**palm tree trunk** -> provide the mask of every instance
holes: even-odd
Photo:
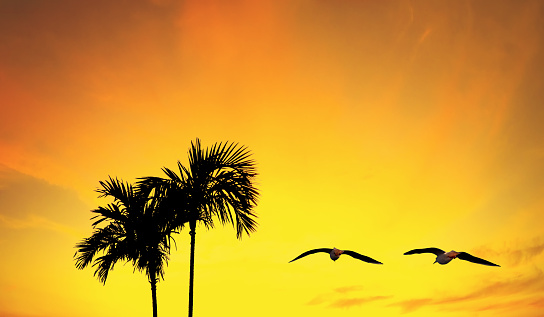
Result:
[[[194,257],[195,245],[196,225],[196,221],[191,221],[189,222],[190,228],[190,233],[191,239],[190,243],[191,247],[190,254],[190,271],[189,292],[189,317],[192,317],[193,313],[193,297],[194,275]]]
[[[152,295],[153,316],[153,317],[157,317],[157,305],[156,286],[157,280],[154,276],[153,279],[150,279]]]

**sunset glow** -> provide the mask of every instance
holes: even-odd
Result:
[[[95,189],[110,175],[131,182],[142,176],[163,176],[162,167],[175,168],[178,160],[185,164],[191,141],[199,137],[205,147],[224,140],[248,146],[257,164],[260,199],[256,211],[259,225],[256,233],[237,241],[234,228],[220,226],[210,231],[200,226],[196,236],[194,316],[329,316],[335,313],[349,316],[541,316],[544,307],[544,1],[359,1],[351,0],[251,1],[247,0],[27,1],[0,1],[0,317],[152,316],[150,287],[144,274],[134,273],[130,264],[118,263],[103,286],[93,275],[93,269],[77,270],[73,259],[76,243],[92,233],[91,210],[110,201],[98,198]],[[171,254],[164,280],[158,284],[158,316],[183,316],[187,315],[189,272],[189,230],[175,236],[177,248]],[[433,264],[435,255],[403,256],[407,250],[429,247],[463,251],[501,265],[495,268],[455,259],[447,265]],[[333,262],[327,254],[317,254],[287,263],[306,250],[332,247],[360,252],[384,263],[376,266],[345,256]]]

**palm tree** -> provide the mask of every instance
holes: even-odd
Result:
[[[114,201],[105,207],[99,207],[91,212],[98,214],[90,219],[97,219],[93,224],[94,231],[91,236],[76,244],[75,264],[78,269],[82,269],[88,266],[94,260],[93,267],[97,267],[94,274],[101,283],[105,284],[109,272],[118,261],[131,262],[135,270],[144,271],[151,285],[153,312],[153,316],[157,317],[156,285],[160,278],[164,279],[164,269],[167,264],[172,230],[170,224],[165,217],[159,214],[159,200],[150,197],[148,192],[142,191],[123,181],[109,177],[108,181],[100,182],[101,187],[96,191],[100,193],[99,197],[112,197]],[[102,252],[103,256],[98,256],[98,252]],[[107,225],[99,227],[100,223]]]
[[[214,228],[214,218],[218,219],[221,224],[231,223],[236,229],[236,236],[240,239],[244,232],[248,235],[256,230],[257,224],[253,210],[256,205],[259,193],[253,183],[253,179],[257,175],[254,160],[250,159],[251,154],[245,147],[232,143],[216,143],[210,148],[202,149],[200,141],[198,137],[189,150],[189,164],[188,169],[178,161],[179,175],[167,168],[162,168],[167,178],[153,177],[143,177],[138,184],[144,188],[154,188],[163,198],[165,208],[175,215],[173,221],[179,227],[185,222],[189,222],[190,232],[190,268],[189,291],[189,317],[192,317],[193,307],[194,265],[195,239],[197,223],[201,223],[208,228]]]

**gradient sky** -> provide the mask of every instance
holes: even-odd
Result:
[[[162,176],[161,167],[175,167],[177,159],[186,164],[190,142],[199,136],[205,146],[229,140],[248,146],[258,164],[261,198],[257,208],[259,228],[252,236],[237,240],[233,228],[197,229],[194,316],[341,316],[542,316],[544,302],[544,1],[356,1],[352,0],[256,1],[165,0],[139,1],[0,0],[0,317],[151,316],[151,289],[144,275],[119,262],[103,286],[89,268],[78,272],[73,262],[74,244],[91,234],[91,210],[108,202],[93,192],[109,174],[131,182],[142,176]],[[188,299],[189,234],[181,231],[163,281],[158,284],[158,316],[186,316]],[[403,256],[406,251],[425,246],[468,252],[501,265],[499,269],[456,260],[445,266],[433,264],[433,255]],[[384,262],[383,266],[362,263],[346,256],[335,262],[322,254],[287,263],[306,249],[334,247],[354,250]]]

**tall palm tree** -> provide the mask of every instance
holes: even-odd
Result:
[[[123,181],[110,178],[106,181],[100,183],[101,187],[96,191],[100,193],[99,197],[113,197],[113,202],[104,207],[99,207],[91,212],[98,214],[90,219],[97,219],[93,224],[94,231],[91,236],[76,244],[75,264],[78,269],[82,269],[88,266],[94,260],[93,267],[97,267],[94,274],[101,283],[105,284],[109,272],[118,261],[131,262],[135,270],[144,271],[151,285],[152,296],[153,316],[157,317],[157,308],[156,285],[160,278],[164,279],[164,269],[167,264],[171,237],[173,231],[168,219],[159,213],[159,199],[150,198],[149,192],[142,191]],[[99,251],[104,255],[98,257]]]
[[[214,218],[223,224],[230,223],[236,228],[236,236],[240,239],[245,232],[248,236],[256,230],[257,224],[253,210],[256,205],[259,193],[253,182],[256,175],[255,162],[250,158],[251,154],[245,147],[232,143],[216,143],[210,148],[202,149],[200,141],[198,137],[189,150],[189,164],[187,168],[178,161],[179,174],[167,168],[162,168],[167,178],[153,177],[143,177],[138,184],[144,188],[153,188],[159,193],[164,202],[163,206],[173,214],[176,225],[180,226],[185,222],[189,222],[190,234],[190,268],[189,291],[189,317],[193,315],[194,260],[196,227],[199,222],[208,228],[214,228]]]

